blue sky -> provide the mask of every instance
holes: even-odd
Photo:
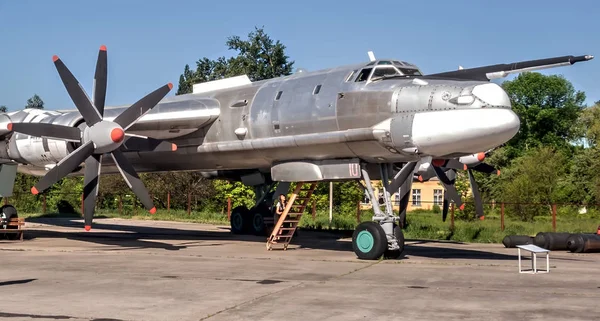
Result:
[[[373,50],[378,58],[396,58],[415,63],[426,73],[454,70],[460,65],[468,67],[558,56],[592,54],[598,57],[590,62],[543,71],[544,74],[562,74],[579,90],[586,92],[588,105],[600,99],[600,25],[597,21],[600,10],[600,0],[570,2],[550,0],[542,1],[505,0],[499,1],[462,0],[444,1],[308,1],[162,1],[136,0],[66,1],[0,0],[0,105],[7,105],[11,111],[23,108],[27,99],[36,93],[44,100],[47,109],[70,109],[74,107],[62,84],[51,59],[54,54],[59,55],[91,95],[94,71],[98,48],[103,44],[108,47],[109,67],[107,105],[130,104],[163,84],[171,82],[176,86],[185,64],[193,66],[199,58],[231,55],[224,44],[228,36],[239,35],[243,38],[257,26],[263,26],[269,35],[287,46],[287,52],[297,67],[314,70],[369,60],[366,51]]]

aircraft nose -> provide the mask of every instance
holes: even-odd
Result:
[[[494,83],[487,83],[474,86],[472,91],[472,95],[479,99],[483,103],[483,107],[500,107],[511,108],[511,104],[510,99],[507,93],[498,85]]]
[[[412,141],[421,153],[433,156],[441,157],[457,153],[476,153],[496,147],[511,139],[518,132],[520,125],[519,117],[511,110],[504,108],[480,108],[476,109],[465,109],[418,113],[414,116],[412,130]],[[492,102],[501,103],[501,95],[487,93],[483,95]],[[493,93],[493,88],[489,91]]]

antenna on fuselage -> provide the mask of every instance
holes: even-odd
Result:
[[[463,66],[459,65],[458,68],[458,70],[460,70],[464,69]]]
[[[373,51],[368,51],[368,54],[370,61],[374,61],[376,60],[374,55]]]

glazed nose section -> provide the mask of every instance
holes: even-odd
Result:
[[[465,109],[419,113],[415,115],[412,128],[412,142],[419,151],[428,155],[440,157],[451,155],[457,153],[476,153],[496,147],[511,139],[518,132],[520,125],[519,117],[511,110],[504,108],[478,108],[476,109]],[[481,94],[490,101],[502,103],[502,96],[492,90],[484,87],[486,93]]]
[[[509,97],[505,91],[498,85],[494,83],[488,83],[475,86],[472,91],[472,95],[479,99],[483,103],[483,107],[511,108],[511,103]]]

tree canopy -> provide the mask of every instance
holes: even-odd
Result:
[[[199,59],[196,63],[196,69],[194,72],[187,63],[183,73],[180,77],[177,95],[191,93],[193,84],[242,75],[246,73],[251,81],[257,81],[291,74],[293,67],[294,61],[288,61],[289,57],[285,54],[285,46],[279,40],[273,41],[263,28],[259,28],[255,27],[255,30],[249,33],[246,40],[242,40],[239,36],[232,36],[227,39],[226,44],[229,50],[237,51],[237,55],[228,59],[223,56],[213,60],[206,57]]]
[[[36,94],[33,95],[35,96],[33,96],[27,100],[27,104],[26,104],[25,108],[32,108],[43,109],[44,107],[44,103],[42,99]]]

